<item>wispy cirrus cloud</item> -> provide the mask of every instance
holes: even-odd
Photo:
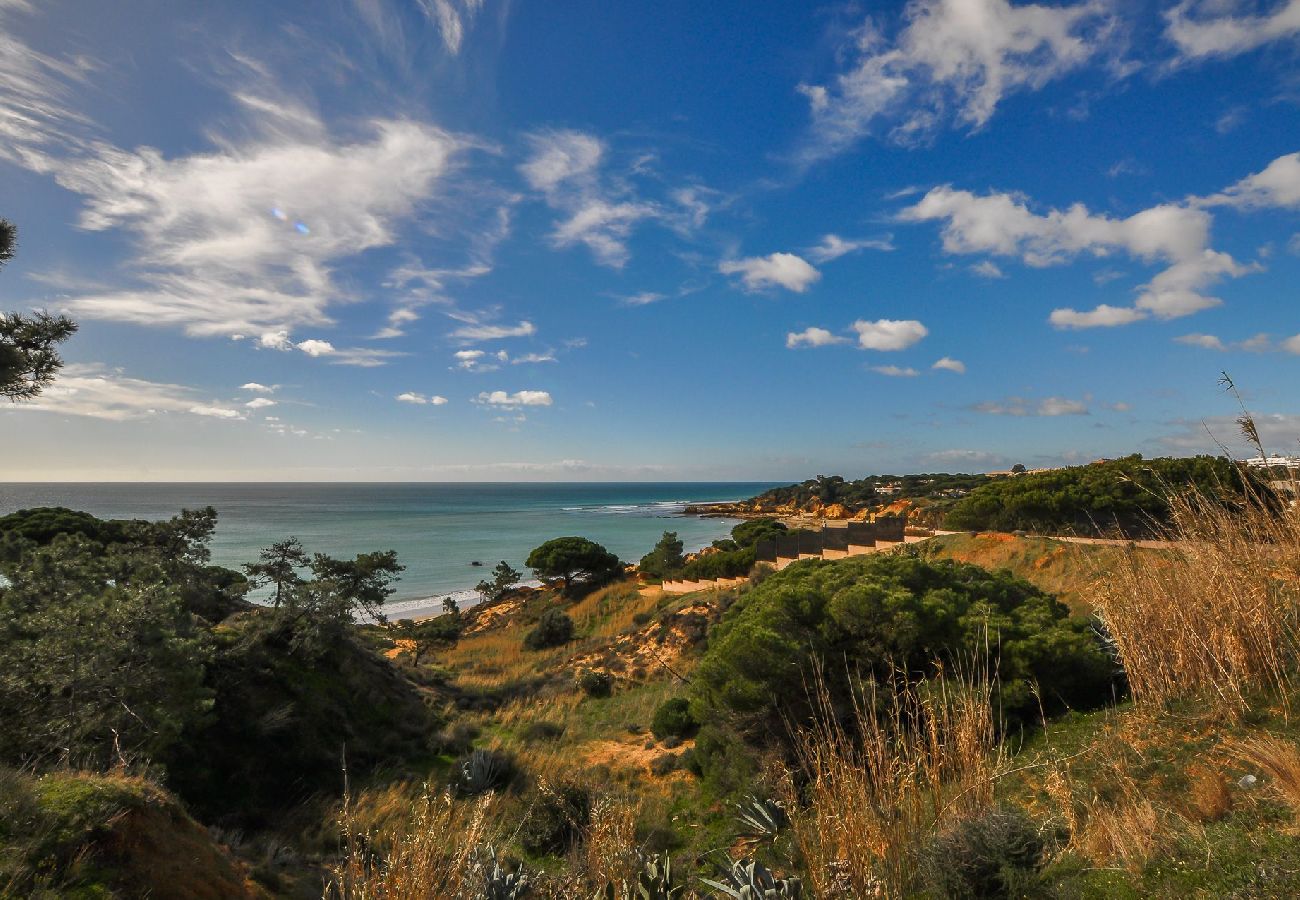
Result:
[[[517,168],[526,181],[560,216],[551,233],[552,245],[562,249],[581,244],[587,246],[598,263],[620,270],[630,258],[628,242],[636,226],[652,221],[685,235],[702,226],[712,209],[706,197],[713,193],[697,186],[669,189],[662,200],[645,200],[632,184],[631,174],[639,168],[635,163],[627,173],[610,173],[608,143],[595,135],[570,129],[545,129],[527,135],[531,156]]]
[[[127,421],[174,414],[233,420],[245,418],[239,409],[203,396],[199,391],[184,385],[133,378],[118,370],[98,364],[71,364],[66,366],[55,383],[47,387],[35,402],[13,406],[14,410],[40,412],[117,421]]]
[[[1054,396],[1035,400],[1021,397],[1013,397],[1005,400],[980,403],[971,407],[974,411],[990,415],[1001,415],[1017,417],[1033,416],[1038,417],[1055,417],[1071,415],[1090,415],[1087,402]]]
[[[831,262],[844,256],[854,254],[867,249],[888,252],[896,249],[890,236],[871,238],[844,238],[832,233],[825,234],[820,242],[805,252],[814,262],[821,263]]]
[[[452,331],[450,337],[467,342],[479,342],[531,336],[535,334],[537,330],[535,325],[531,321],[524,320],[513,326],[505,325],[473,324],[464,325]]]

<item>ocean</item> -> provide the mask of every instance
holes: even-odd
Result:
[[[530,549],[555,536],[579,535],[601,543],[626,561],[635,561],[651,549],[663,531],[676,531],[689,552],[727,535],[735,521],[682,515],[686,503],[741,500],[774,486],[766,483],[390,483],[310,484],[0,483],[0,515],[35,506],[64,506],[106,518],[163,519],[184,509],[211,505],[218,511],[218,526],[211,546],[214,564],[235,568],[256,558],[260,549],[288,536],[298,537],[308,551],[348,557],[373,550],[395,550],[406,568],[386,609],[392,618],[441,610],[441,598],[450,595],[463,604],[478,600],[472,589],[502,558],[528,576],[524,561]]]

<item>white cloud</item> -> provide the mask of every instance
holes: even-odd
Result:
[[[552,406],[552,396],[547,391],[527,390],[522,390],[511,393],[498,390],[490,392],[483,392],[478,395],[475,402],[482,404],[509,409],[530,406]]]
[[[1289,353],[1300,355],[1300,333],[1283,341],[1280,346],[1284,350]]]
[[[989,260],[984,260],[970,267],[971,271],[975,274],[985,278],[994,279],[1002,279],[1006,277],[1000,268],[996,264]]]
[[[620,301],[624,306],[640,306],[649,305],[665,299],[666,295],[661,293],[647,291],[623,297]]]
[[[280,330],[261,334],[259,338],[259,345],[265,349],[288,350],[292,348],[292,343],[287,330]]]
[[[1300,0],[1284,0],[1266,15],[1233,14],[1241,6],[1221,0],[1185,0],[1165,13],[1166,21],[1165,35],[1177,48],[1183,61],[1201,60],[1212,57],[1229,57],[1249,51],[1267,43],[1300,35]]]
[[[966,371],[966,365],[961,361],[945,356],[936,361],[931,368],[937,370],[944,370],[963,375]]]
[[[447,398],[439,395],[427,396],[421,393],[415,392],[405,392],[396,396],[396,400],[400,402],[417,405],[430,405],[439,406],[444,405],[448,402]]]
[[[127,152],[98,142],[86,157],[60,159],[53,173],[60,184],[84,198],[79,226],[92,231],[120,230],[134,239],[135,253],[130,266],[137,284],[129,288],[73,295],[66,303],[76,315],[160,326],[178,326],[195,335],[261,334],[264,347],[284,347],[275,340],[296,326],[327,324],[330,305],[354,298],[334,282],[333,271],[343,262],[367,250],[394,244],[400,227],[414,219],[464,144],[444,131],[409,120],[373,121],[369,138],[354,142],[333,141],[309,112],[295,110],[304,122],[287,131],[282,117],[263,127],[264,134],[242,144],[222,143],[212,151],[173,158],[147,147]]]
[[[1049,322],[1054,326],[1060,328],[1077,329],[1099,327],[1114,327],[1130,324],[1144,319],[1148,316],[1141,310],[1125,307],[1116,307],[1105,304],[1101,304],[1092,310],[1082,312],[1067,308],[1053,310],[1049,317]]]
[[[920,374],[916,369],[908,367],[901,367],[893,365],[871,367],[873,372],[892,377],[915,377]]]
[[[912,346],[928,335],[928,329],[921,322],[914,320],[894,320],[883,319],[875,321],[857,320],[850,326],[858,335],[858,344],[863,349],[885,351],[893,351],[902,350]]]
[[[813,348],[848,343],[848,338],[837,335],[823,328],[817,327],[809,327],[801,332],[791,332],[787,334],[786,347],[793,349],[801,347],[809,347]]]
[[[254,382],[250,382],[242,385],[241,390],[250,392],[267,394],[272,393],[276,390],[276,386],[269,386]]]
[[[476,324],[463,326],[451,332],[451,337],[466,341],[486,341],[530,336],[536,333],[536,328],[534,324],[528,321],[522,321],[514,326],[480,325]]]
[[[608,150],[605,143],[593,135],[571,130],[538,131],[527,137],[533,154],[519,169],[527,184],[544,195],[549,206],[564,216],[551,233],[552,244],[561,249],[582,243],[589,248],[599,263],[620,269],[630,256],[627,242],[634,227],[643,220],[667,219],[667,214],[659,205],[638,199],[626,183],[601,177],[601,169]],[[685,213],[692,221],[701,215],[693,202]]]
[[[1021,197],[1004,193],[981,196],[944,186],[932,189],[922,200],[899,215],[906,221],[943,221],[942,239],[945,251],[951,254],[983,253],[1020,258],[1030,266],[1043,267],[1065,263],[1083,254],[1103,257],[1120,250],[1144,262],[1165,262],[1168,266],[1140,288],[1134,307],[1130,311],[1104,305],[1088,314],[1065,308],[1054,312],[1050,321],[1061,328],[1127,324],[1151,314],[1161,318],[1182,317],[1221,303],[1204,291],[1224,276],[1237,277],[1253,269],[1236,263],[1230,255],[1208,248],[1211,215],[1192,205],[1160,204],[1123,219],[1094,214],[1081,204],[1041,214],[1032,212]]]
[[[807,250],[808,255],[817,263],[826,263],[846,255],[855,253],[865,249],[872,249],[882,251],[893,251],[895,247],[889,237],[875,238],[844,239],[834,233],[824,235],[819,244]]]
[[[1219,352],[1238,351],[1261,353],[1287,349],[1287,341],[1275,344],[1270,334],[1259,333],[1249,338],[1238,341],[1226,342],[1216,335],[1193,333],[1174,338],[1174,342]]]
[[[1089,409],[1085,402],[1059,397],[1050,397],[1038,400],[1034,400],[1018,397],[1014,397],[1003,401],[981,403],[972,407],[975,411],[991,415],[1051,417],[1070,415],[1089,415]]]
[[[242,418],[238,410],[203,401],[197,391],[189,387],[128,377],[120,371],[96,364],[70,364],[65,367],[56,381],[45,389],[35,402],[10,407],[19,411],[39,411],[116,421],[127,421],[169,414],[187,414],[230,419]]]
[[[938,127],[953,109],[959,122],[977,128],[986,124],[1005,95],[1021,90],[1035,90],[1088,62],[1105,47],[1112,21],[1106,1],[1096,0],[1058,6],[1030,4],[1013,5],[1007,0],[911,0],[903,12],[904,26],[890,42],[869,18],[852,36],[851,66],[826,85],[804,85],[799,88],[809,100],[813,123],[812,134],[801,156],[808,162],[847,150],[883,117],[896,121],[890,136],[904,143],[920,139]]]
[[[265,397],[258,397],[244,403],[244,406],[249,409],[263,409],[276,406],[278,402]]]
[[[237,410],[225,407],[215,406],[194,406],[187,411],[193,414],[201,416],[228,419],[237,419],[242,418],[242,414]]]
[[[1204,205],[1226,205],[1249,209],[1271,208],[1300,209],[1300,152],[1282,156],[1274,160],[1263,170],[1245,178],[1220,193],[1199,201]],[[1296,9],[1300,14],[1300,0],[1296,1]]]
[[[483,4],[484,0],[461,0],[457,3],[452,0],[416,0],[418,6],[430,22],[437,26],[442,37],[445,47],[450,54],[457,55],[461,48],[467,26],[471,24]]]
[[[550,352],[544,353],[530,353],[511,359],[511,365],[544,363],[549,362],[557,362],[556,356]]]
[[[746,289],[752,291],[777,286],[801,294],[822,277],[820,272],[798,255],[781,252],[776,252],[764,257],[752,257],[736,260],[725,260],[719,264],[718,269],[722,274],[739,274]]]
[[[330,342],[317,339],[310,339],[301,342],[296,345],[298,349],[310,356],[317,357],[334,354],[336,350]]]

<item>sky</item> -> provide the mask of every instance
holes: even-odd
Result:
[[[1228,372],[1272,452],[1300,454],[1300,0],[1084,0],[1036,5],[995,0],[924,0],[871,4],[716,1],[364,0],[239,2],[0,0],[0,214],[20,227],[19,255],[0,273],[0,309],[63,311],[80,322],[60,378],[37,403],[0,407],[0,480],[766,480],[1069,464],[1133,453],[1246,452],[1237,436],[1238,400],[1219,383]]]

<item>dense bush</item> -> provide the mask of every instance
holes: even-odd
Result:
[[[552,539],[533,549],[525,562],[542,578],[562,578],[564,588],[567,593],[578,581],[589,587],[603,583],[621,573],[622,565],[617,556],[599,544],[582,537],[571,536]]]
[[[957,823],[934,838],[921,854],[921,878],[933,896],[957,898],[984,898],[1033,896],[1050,848],[1039,829],[1022,810],[1009,806],[998,806],[975,818]]]
[[[573,620],[560,609],[550,609],[542,614],[536,626],[524,636],[523,645],[529,650],[539,650],[563,645],[573,639],[575,629]]]
[[[691,714],[689,700],[685,698],[673,698],[666,701],[655,710],[652,721],[651,729],[656,738],[663,739],[670,736],[680,738],[688,737],[698,729],[698,723]]]
[[[584,670],[579,676],[577,680],[579,688],[588,696],[598,698],[611,696],[614,680],[610,672],[591,670]]]
[[[687,563],[678,576],[686,580],[707,580],[742,577],[748,574],[756,562],[756,555],[753,546],[729,551],[720,551],[699,556]]]
[[[989,482],[955,504],[945,517],[945,527],[958,530],[999,531],[1024,530],[1049,534],[1107,535],[1117,533],[1133,538],[1150,537],[1169,521],[1168,493],[1194,487],[1230,502],[1242,489],[1243,472],[1231,461],[1221,457],[1161,458],[1145,460],[1138,454],[1111,461],[1013,477]],[[1262,484],[1255,484],[1256,489],[1267,491]]]
[[[993,573],[972,565],[949,562],[929,562],[911,554],[892,554],[833,561],[810,560],[778,572],[739,597],[710,635],[710,644],[694,677],[692,711],[702,723],[722,711],[730,712],[751,737],[782,733],[785,715],[800,721],[810,715],[806,682],[820,665],[834,702],[848,706],[851,675],[887,679],[900,670],[915,678],[931,673],[936,659],[961,658],[987,646],[994,646],[999,710],[1012,723],[1037,719],[1040,698],[1046,712],[1098,705],[1111,698],[1113,664],[1087,621],[1071,619],[1064,604],[1007,572]]]
[[[557,786],[543,785],[527,799],[527,812],[519,828],[519,842],[524,850],[534,855],[559,854],[580,842],[589,823],[591,812],[591,798],[586,788],[575,784],[562,784]]]
[[[846,481],[843,477],[821,475],[797,484],[771,489],[753,499],[766,507],[781,506],[791,504],[802,507],[816,500],[825,505],[838,503],[854,510],[892,500],[938,497],[949,491],[967,490],[989,482],[988,476],[977,475],[936,473],[898,476],[892,475],[876,475],[853,481]],[[877,488],[883,484],[896,485],[896,489],[885,495],[878,493]]]

